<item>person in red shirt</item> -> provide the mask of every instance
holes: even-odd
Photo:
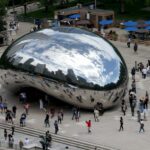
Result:
[[[86,124],[88,129],[88,133],[91,133],[91,120],[87,121],[86,120]]]

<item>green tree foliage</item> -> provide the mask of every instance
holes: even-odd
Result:
[[[150,6],[150,0],[145,0],[145,4],[148,6]]]
[[[7,7],[8,1],[6,0],[0,0],[0,16],[4,16],[6,12],[6,5]]]
[[[4,21],[4,17],[6,13],[6,8],[8,1],[6,0],[0,0],[0,31],[6,30],[5,29],[6,22]]]
[[[48,11],[50,5],[51,7],[54,3],[55,2],[57,1],[55,0],[40,0],[38,1],[42,4],[41,5],[45,7],[45,12],[47,15]]]

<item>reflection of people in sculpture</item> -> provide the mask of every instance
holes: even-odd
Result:
[[[103,104],[98,102],[97,103],[94,107],[95,110],[96,108],[99,112],[99,115],[103,115],[104,111]]]
[[[43,106],[43,100],[41,99],[39,100],[40,108],[41,109],[45,108]]]

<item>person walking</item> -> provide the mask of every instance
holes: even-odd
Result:
[[[144,108],[147,109],[148,109],[149,96],[147,91],[146,91],[144,103]]]
[[[4,129],[4,137],[6,141],[7,139],[7,131],[8,130]]]
[[[140,124],[140,128],[139,133],[140,133],[142,129],[144,133],[145,132],[144,128],[144,124],[143,119],[141,119]]]
[[[140,122],[141,118],[141,114],[139,110],[137,110],[137,122],[141,123]]]
[[[122,131],[124,130],[123,125],[123,117],[120,117],[120,126],[119,131],[123,130]]]
[[[126,114],[127,107],[126,103],[123,103],[122,106],[122,110],[124,117]]]
[[[136,105],[136,99],[135,97],[132,101],[131,108],[131,112],[132,116],[134,116],[134,112]]]
[[[55,130],[55,134],[57,134],[59,130],[58,123],[58,121],[56,119],[54,123]]]
[[[14,135],[15,130],[15,126],[13,126],[11,127],[12,131],[12,135]]]
[[[45,127],[50,127],[49,118],[49,114],[47,113],[44,121],[45,125]]]
[[[91,133],[91,120],[87,121],[86,120],[86,124],[88,129],[88,133]]]

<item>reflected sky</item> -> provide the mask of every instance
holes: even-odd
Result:
[[[28,35],[22,38],[17,42],[13,45],[13,49],[18,47],[21,49],[18,49],[13,57],[17,58],[20,57],[24,57],[19,63],[25,63],[28,59],[32,58],[35,60],[31,64],[35,66],[38,64],[46,64],[46,68],[50,71],[56,71],[61,70],[66,76],[68,69],[72,69],[77,78],[79,76],[85,79],[89,82],[103,86],[110,83],[115,83],[119,80],[120,74],[120,66],[122,62],[120,58],[116,53],[112,46],[106,41],[98,36],[94,36],[89,34],[85,34],[81,29],[81,33],[62,32],[55,30],[49,29],[45,29],[29,35],[34,34],[34,37]],[[45,38],[40,38],[41,35],[45,35]]]

